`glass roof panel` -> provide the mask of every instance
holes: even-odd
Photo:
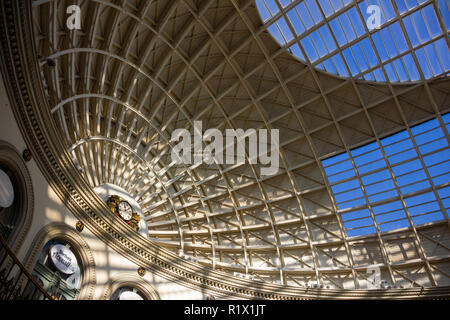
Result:
[[[268,30],[279,43],[300,59],[330,73],[346,77],[350,75],[355,78],[368,80],[397,82],[416,81],[445,76],[450,72],[449,43],[450,17],[449,0],[366,0],[362,1],[340,0],[256,0],[258,11]]]
[[[375,233],[378,226],[379,232],[383,232],[410,226],[409,218],[416,225],[444,219],[442,211],[450,209],[450,189],[447,185],[450,178],[450,150],[446,135],[437,118],[417,125],[392,135],[341,154],[322,160],[322,164],[328,179],[337,207],[341,214],[348,237]],[[450,113],[441,117],[448,128],[450,120]]]

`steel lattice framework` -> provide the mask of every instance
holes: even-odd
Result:
[[[76,1],[36,0],[33,4],[35,35],[42,78],[54,120],[76,165],[92,188],[107,182],[122,187],[138,201],[145,214],[151,240],[162,246],[191,257],[195,262],[218,270],[248,275],[259,281],[306,287],[312,281],[338,289],[360,289],[369,276],[367,267],[380,267],[382,278],[391,284],[405,287],[450,285],[450,237],[448,216],[442,221],[381,233],[374,220],[376,235],[348,238],[321,160],[380,139],[428,119],[438,118],[449,142],[450,138],[442,117],[450,108],[450,83],[445,75],[411,84],[371,83],[332,76],[296,59],[274,40],[261,20],[253,0],[158,1],[136,0],[80,0]],[[280,169],[275,176],[261,177],[258,164],[217,165],[178,165],[170,160],[171,134],[177,127],[192,130],[193,121],[203,121],[204,129],[280,129]],[[82,30],[68,30],[66,8],[75,3],[82,9]]]

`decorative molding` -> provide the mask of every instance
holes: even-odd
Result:
[[[0,7],[0,13],[1,67],[7,90],[17,122],[37,164],[51,186],[75,217],[84,223],[91,232],[129,260],[168,280],[217,297],[272,299],[320,299],[423,298],[450,297],[450,287],[417,288],[382,290],[352,290],[312,289],[256,282],[231,276],[226,273],[217,271],[183,259],[175,254],[134,232],[110,213],[108,208],[83,179],[70,158],[55,126],[42,86],[33,35],[31,12],[31,1],[19,0],[2,0]]]
[[[145,276],[146,272],[145,268],[141,267],[139,267],[137,271],[140,276],[143,277]]]
[[[84,224],[80,221],[79,220],[76,224],[76,229],[78,232],[82,232],[84,229]]]
[[[36,264],[43,249],[46,243],[51,240],[56,239],[69,242],[72,246],[73,249],[81,259],[82,279],[80,292],[77,298],[79,300],[92,300],[94,295],[96,284],[96,271],[94,257],[92,252],[89,246],[83,237],[77,232],[66,224],[60,223],[53,223],[46,226],[39,231],[32,242],[34,246],[30,248],[25,261],[23,263],[27,270],[32,270]]]
[[[32,157],[31,153],[29,149],[25,149],[22,154],[23,159],[27,162],[31,161]]]
[[[106,283],[104,292],[102,296],[102,300],[109,300],[115,291],[123,287],[132,287],[137,289],[144,295],[147,300],[159,300],[161,299],[157,291],[151,283],[145,279],[141,277],[134,274],[124,273],[119,273],[114,276]]]

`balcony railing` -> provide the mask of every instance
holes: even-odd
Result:
[[[47,293],[39,283],[26,269],[9,247],[5,239],[0,234],[0,300],[55,300],[52,296]]]

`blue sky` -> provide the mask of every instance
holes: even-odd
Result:
[[[348,235],[353,236],[375,233],[374,223],[367,205],[370,205],[381,232],[410,226],[405,212],[409,213],[415,225],[444,219],[441,206],[450,214],[450,151],[445,134],[437,118],[412,127],[410,133],[405,130],[380,140],[352,150],[350,152],[331,157],[322,161],[329,182]],[[450,131],[450,113],[442,117],[448,131]],[[404,205],[400,200],[400,193],[404,198]],[[432,186],[438,191],[436,195],[432,190]]]
[[[445,38],[450,28],[449,0],[437,0],[437,12],[431,0],[376,0],[362,1],[356,6],[352,0],[256,0],[257,7],[268,30],[279,43],[301,60],[308,61],[320,69],[345,77],[352,76],[362,80],[400,82],[427,79],[442,75],[450,71],[450,52]],[[366,9],[371,5],[377,5],[380,9],[380,28],[367,33],[367,20],[370,16]],[[395,8],[399,11],[397,16]]]
[[[445,75],[450,69],[450,53],[446,39],[450,26],[449,0],[437,0],[437,11],[431,0],[383,0],[357,1],[357,5],[351,0],[256,0],[257,8],[270,33],[280,44],[301,60],[309,62],[319,69],[342,76],[373,81],[405,82],[422,80]],[[382,232],[410,226],[407,214],[411,217],[412,223],[417,225],[444,219],[443,211],[450,212],[450,151],[445,133],[436,118],[377,141],[322,161],[334,197],[348,236],[355,236],[376,233],[374,220]],[[367,20],[372,12],[366,13],[369,5],[377,5],[380,9],[380,28],[369,31]],[[441,117],[450,132],[450,113]]]

